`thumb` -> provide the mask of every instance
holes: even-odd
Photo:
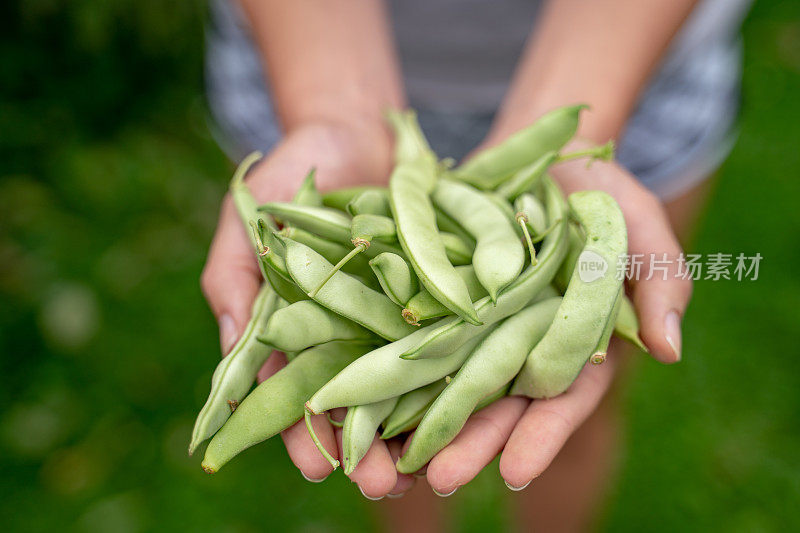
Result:
[[[201,287],[219,326],[220,332],[220,342],[223,355],[227,354],[243,332],[251,314],[251,307],[259,288],[261,276],[244,227],[239,219],[231,198],[227,196],[223,203],[219,222],[201,278]]]

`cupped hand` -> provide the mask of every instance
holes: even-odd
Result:
[[[382,123],[358,122],[348,123],[316,123],[300,126],[288,133],[278,146],[249,173],[245,180],[258,202],[290,201],[310,167],[316,167],[316,185],[322,191],[357,185],[386,183],[390,171],[392,158],[392,139]],[[250,316],[251,306],[262,280],[250,242],[231,198],[228,194],[223,201],[218,225],[201,279],[202,289],[219,324],[222,353],[227,354],[244,330]],[[394,461],[399,453],[399,443],[388,444],[377,439],[372,450],[351,476],[368,498],[379,498],[392,491],[403,492],[414,478],[395,475]],[[312,481],[324,479],[333,470],[311,440],[304,423],[300,422],[281,433],[289,455],[304,477]],[[324,414],[313,418],[313,424],[317,434],[328,450],[337,456],[341,430],[335,431]],[[274,352],[259,373],[258,380],[263,381],[287,364],[283,354]]]
[[[594,412],[610,386],[623,351],[619,341],[611,344],[606,362],[601,365],[587,364],[569,389],[558,397],[534,401],[521,397],[507,397],[472,415],[458,436],[429,462],[426,473],[429,484],[439,494],[449,494],[472,479],[501,452],[500,472],[510,489],[522,489],[547,468],[576,429]],[[628,282],[639,317],[642,338],[654,358],[665,363],[679,362],[681,345],[680,322],[691,295],[691,281],[676,276],[681,249],[661,202],[629,173],[616,163],[595,162],[589,167],[581,160],[556,165],[551,172],[566,194],[579,190],[598,189],[610,193],[619,203],[628,225],[629,255],[643,259],[640,273]],[[657,269],[651,272],[650,255],[658,261],[666,259],[664,273]],[[575,140],[566,151],[585,149],[589,143]]]

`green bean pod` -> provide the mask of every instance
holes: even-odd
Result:
[[[305,230],[295,227],[288,227],[281,230],[280,234],[293,240],[309,247],[321,255],[328,261],[332,263],[336,263],[350,253],[351,249],[339,243],[318,236]],[[370,267],[366,257],[359,255],[351,259],[346,266],[341,267],[343,271],[363,276],[369,275]]]
[[[412,430],[416,427],[431,404],[446,386],[446,379],[440,379],[430,384],[406,393],[401,396],[392,412],[385,421],[381,439],[388,439]]]
[[[424,140],[410,139],[403,132],[413,127],[398,125],[411,122],[407,115],[395,114],[393,123],[398,137],[396,153],[398,162],[390,178],[390,204],[397,228],[398,238],[409,262],[423,285],[434,297],[455,313],[471,323],[480,324],[466,287],[461,279],[456,274],[448,258],[436,224],[435,214],[429,195],[436,185],[438,171],[435,156],[423,148],[419,148],[420,155],[407,146],[423,144]]]
[[[401,256],[389,252],[385,252],[370,260],[369,264],[385,294],[397,305],[404,306],[419,289],[419,284],[416,275]]]
[[[264,278],[271,286],[279,296],[288,302],[292,303],[308,299],[307,295],[299,289],[289,275],[282,255],[285,251],[282,243],[272,235],[271,230],[267,229],[264,221],[261,217],[256,224],[251,222],[255,242],[258,261],[261,272]],[[262,236],[270,236],[272,246],[265,246],[262,240]]]
[[[270,202],[259,206],[259,211],[270,214],[280,221],[291,224],[316,234],[321,237],[338,242],[349,242],[350,230],[351,219],[343,212],[327,207],[320,207],[306,206],[280,202]]]
[[[256,244],[248,225],[251,220],[259,219],[258,204],[244,180],[244,178],[251,167],[264,156],[261,152],[255,151],[246,156],[241,162],[236,169],[229,185],[229,190],[235,206],[253,247],[255,248]]]
[[[474,252],[474,246],[472,246],[471,241],[463,239],[457,235],[447,232],[442,231],[438,233],[444,246],[447,259],[452,265],[457,266],[471,264]]]
[[[399,398],[394,397],[370,404],[349,407],[343,424],[342,441],[342,465],[345,475],[350,475],[368,451],[374,440],[376,432],[380,425],[393,410]]]
[[[505,141],[476,155],[454,170],[454,174],[460,179],[482,189],[494,189],[511,177],[514,173],[536,161],[549,152],[557,152],[576,134],[580,111],[588,106],[576,105],[556,109],[548,112],[531,125],[511,136]]]
[[[551,298],[528,307],[501,322],[475,349],[455,376],[426,412],[415,432],[407,451],[397,462],[397,470],[402,473],[412,473],[420,469],[437,453],[453,440],[481,401],[510,382],[521,368],[529,352],[544,335],[551,323],[560,303],[561,298]]]
[[[314,300],[332,311],[357,323],[391,341],[401,338],[412,332],[414,328],[405,322],[397,311],[397,306],[384,294],[371,289],[355,279],[341,272],[336,272],[330,279],[314,296]],[[308,247],[289,239],[285,239],[287,269],[299,287],[305,291],[310,291],[319,285],[333,267],[328,261]]]
[[[602,334],[589,359],[592,364],[601,364],[606,361],[608,348],[613,333],[624,294],[624,289],[621,285],[618,293],[614,301],[614,305],[611,312],[608,316],[605,324],[603,327]]]
[[[333,312],[311,300],[306,300],[294,303],[273,313],[262,332],[257,337],[258,341],[285,352],[290,351],[300,351],[309,347],[333,341],[377,341],[370,331],[355,323]]]
[[[627,296],[623,294],[620,300],[620,306],[615,325],[614,333],[620,338],[629,342],[647,354],[648,350],[641,339],[639,333],[639,322],[633,304]]]
[[[527,193],[519,196],[514,204],[515,209],[517,213],[522,213],[525,215],[527,224],[535,236],[544,234],[547,230],[547,221],[546,210],[540,201],[532,194]]]
[[[449,180],[439,180],[433,193],[432,198],[436,206],[453,218],[473,236],[477,242],[472,260],[476,275],[486,289],[492,301],[496,301],[498,293],[518,276],[525,264],[525,253],[512,223],[505,212],[485,195],[465,184]]]
[[[397,235],[395,223],[390,217],[380,215],[368,214],[361,214],[353,217],[351,224],[351,241],[360,240],[372,241],[376,239],[391,244],[397,242]]]
[[[522,194],[533,189],[540,181],[551,165],[557,161],[559,154],[555,151],[551,151],[544,154],[532,163],[520,169],[507,181],[499,186],[495,192],[498,195],[510,201],[513,201]]]
[[[614,333],[620,338],[632,344],[647,354],[648,350],[641,339],[639,332],[639,322],[633,304],[624,293],[621,299],[619,311],[615,325]],[[565,292],[570,279],[574,272],[576,264],[584,245],[584,238],[580,229],[575,226],[570,226],[569,239],[569,251],[555,278],[554,282],[562,294]]]
[[[346,206],[346,211],[352,216],[356,216],[362,214],[369,214],[385,216],[390,216],[391,214],[388,197],[388,191],[385,189],[368,189],[355,196]]]
[[[253,385],[258,371],[272,352],[272,348],[258,342],[256,338],[265,328],[268,320],[277,307],[278,297],[268,284],[263,284],[252,306],[251,317],[242,335],[228,354],[218,364],[212,377],[210,393],[195,422],[189,447],[190,456],[200,444],[219,430]]]
[[[373,190],[385,190],[385,188],[376,186],[365,185],[349,187],[328,191],[322,194],[322,202],[324,206],[341,211],[347,211],[347,204],[360,194],[366,191]]]
[[[615,274],[617,261],[627,250],[627,235],[624,217],[618,205],[610,195],[601,191],[580,191],[570,195],[569,202],[573,215],[584,229],[586,240],[578,262],[581,267],[575,269],[555,319],[542,341],[529,354],[522,370],[512,386],[512,394],[521,394],[534,398],[549,398],[564,392],[574,380],[596,348],[615,306],[622,284]],[[588,270],[604,266],[604,270]]]
[[[414,295],[408,300],[402,312],[404,319],[409,323],[413,325],[418,325],[421,321],[449,315],[453,313],[439,302],[423,287],[419,292]],[[471,300],[476,301],[488,294],[485,288],[481,284],[476,275],[472,265],[464,265],[455,267],[457,273],[464,281],[467,287]]]
[[[254,152],[245,157],[237,168],[231,181],[229,189],[238,213],[253,247],[259,257],[259,266],[266,281],[270,284],[280,297],[290,302],[298,301],[307,298],[304,294],[298,291],[286,274],[282,258],[282,245],[272,237],[271,231],[275,227],[268,218],[261,217],[257,203],[249,188],[243,180],[250,167],[263,156],[260,152]]]
[[[449,233],[458,237],[473,251],[476,243],[475,239],[451,217],[435,206],[434,207],[437,228],[443,233]]]
[[[333,342],[311,348],[299,354],[285,367],[260,384],[244,399],[233,414],[213,438],[205,452],[202,467],[207,473],[214,473],[240,452],[285,430],[303,417],[303,404],[317,389],[334,375],[369,349],[368,343]]]
[[[318,207],[323,207],[322,196],[318,191],[315,184],[315,177],[316,169],[312,167],[304,179],[293,198],[293,203],[299,205]]]
[[[443,378],[460,368],[463,363],[481,339],[491,331],[491,327],[465,342],[446,357],[414,361],[405,360],[398,357],[401,353],[419,343],[427,332],[420,330],[399,340],[376,349],[353,362],[335,376],[317,391],[306,404],[306,410],[312,414],[318,414],[334,408],[372,403],[398,396]]]
[[[536,264],[530,266],[508,287],[498,297],[496,306],[488,296],[476,302],[479,317],[484,322],[484,326],[476,326],[467,323],[457,317],[443,319],[438,323],[420,330],[427,332],[424,340],[405,351],[401,357],[412,359],[436,358],[444,356],[467,339],[482,332],[485,327],[517,312],[548,287],[567,252],[567,214],[565,202],[557,185],[550,179],[544,180],[546,204],[548,208],[548,221],[554,228],[545,239]]]
[[[489,394],[482,399],[475,408],[473,412],[474,413],[492,404],[498,400],[508,395],[511,385],[510,381],[509,383],[502,387],[496,391]]]

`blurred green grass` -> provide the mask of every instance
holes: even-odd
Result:
[[[71,1],[4,2],[0,10],[0,339],[3,354],[0,372],[0,522],[7,531],[33,531],[62,528],[90,531],[180,530],[242,532],[272,527],[288,531],[340,531],[378,528],[375,510],[341,475],[315,486],[301,479],[276,439],[253,449],[212,478],[184,454],[193,417],[204,399],[218,352],[215,324],[199,293],[198,278],[231,166],[209,136],[202,93],[202,2]],[[698,282],[685,327],[685,362],[669,369],[644,358],[624,394],[628,421],[620,480],[604,506],[604,530],[778,531],[800,529],[800,515],[793,507],[800,498],[800,361],[797,348],[800,248],[800,211],[795,207],[800,191],[800,5],[794,1],[759,0],[745,25],[746,63],[740,139],[723,170],[693,251],[763,254],[758,282]],[[504,486],[493,468],[452,499],[457,531],[504,529]]]

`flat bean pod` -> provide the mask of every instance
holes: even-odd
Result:
[[[206,450],[202,465],[206,472],[213,473],[242,451],[279,433],[303,418],[303,403],[324,383],[348,364],[370,349],[364,343],[333,342],[311,348],[297,355],[288,365],[260,384],[244,399],[233,414],[213,438]]]
[[[352,201],[355,197],[364,192],[370,190],[380,190],[385,188],[377,186],[363,185],[365,186],[357,186],[342,188],[322,193],[322,201],[324,206],[341,211],[346,211],[348,203]]]
[[[631,343],[644,352],[649,352],[641,339],[639,333],[639,322],[633,304],[627,296],[623,294],[620,300],[620,306],[615,325],[614,333],[619,337]]]
[[[453,266],[449,261],[436,224],[435,215],[429,196],[436,184],[437,170],[435,156],[427,154],[423,148],[419,150],[423,155],[404,156],[405,152],[416,153],[410,148],[403,148],[407,145],[420,145],[423,141],[416,139],[408,140],[401,129],[396,126],[398,161],[390,179],[390,204],[397,228],[398,238],[420,281],[433,296],[456,314],[473,324],[480,324],[464,283],[456,274]]]
[[[273,313],[263,330],[257,337],[258,341],[285,352],[290,351],[300,351],[309,347],[333,341],[358,341],[377,340],[369,330],[333,312],[311,300],[305,300],[291,304]]]
[[[437,227],[442,232],[450,233],[460,238],[473,251],[476,243],[474,238],[450,216],[434,206]]]
[[[373,442],[376,432],[380,425],[393,410],[399,398],[394,397],[370,404],[349,407],[343,424],[342,443],[342,464],[344,473],[349,476],[355,469],[361,460],[365,456]]]
[[[416,275],[401,256],[389,252],[385,252],[370,260],[369,264],[385,294],[397,305],[404,306],[419,290],[419,284]]]
[[[291,303],[309,299],[307,295],[301,290],[297,286],[288,274],[283,256],[279,253],[284,253],[283,244],[273,237],[274,247],[267,247],[262,243],[261,235],[271,234],[270,229],[263,233],[259,231],[264,227],[263,219],[259,219],[259,225],[253,224],[253,233],[255,237],[257,257],[260,269],[264,278],[281,298]]]
[[[445,357],[415,361],[404,360],[398,357],[404,351],[418,343],[425,335],[424,331],[420,330],[399,340],[376,349],[353,362],[335,376],[317,391],[306,404],[306,410],[312,414],[318,414],[334,408],[372,403],[398,396],[443,378],[460,368],[463,363],[481,339],[492,328],[488,328],[479,335],[465,342],[457,349]]]
[[[268,284],[263,284],[252,306],[251,317],[242,335],[228,354],[218,364],[212,377],[210,393],[195,422],[189,447],[189,455],[193,453],[199,445],[219,430],[253,385],[258,371],[272,352],[272,348],[257,341],[257,336],[263,332],[270,317],[278,305],[278,297]]]
[[[496,391],[489,394],[481,400],[475,408],[473,412],[474,413],[492,404],[498,400],[508,395],[510,389],[511,383],[507,384]]]
[[[350,229],[351,219],[345,213],[331,208],[307,206],[278,202],[269,202],[258,207],[259,211],[272,215],[279,220],[293,225],[316,234],[321,237],[338,242],[347,242],[350,238]]]
[[[621,299],[614,332],[618,337],[632,344],[647,354],[648,350],[639,336],[639,324],[635,309],[629,298],[623,293]],[[574,272],[576,264],[584,245],[584,238],[580,229],[574,225],[569,228],[569,251],[555,278],[554,282],[562,294],[566,291],[567,286]]]
[[[429,407],[446,386],[446,380],[442,379],[425,386],[406,393],[401,396],[392,412],[385,421],[381,439],[393,438],[399,434],[413,430],[418,424]]]
[[[503,321],[478,345],[455,376],[426,412],[415,432],[407,452],[397,461],[397,470],[402,473],[411,473],[418,470],[455,438],[482,399],[501,389],[512,380],[522,366],[529,352],[544,335],[551,323],[560,303],[561,298],[552,298],[530,306]]]
[[[556,109],[545,114],[531,125],[511,136],[505,141],[476,155],[454,170],[454,174],[460,179],[482,189],[494,189],[508,179],[516,172],[537,160],[545,154],[553,151],[558,152],[576,134],[580,111],[588,106],[576,105]]]
[[[282,228],[280,234],[309,247],[321,255],[328,261],[332,263],[336,263],[346,256],[352,249],[339,243],[318,236],[305,230],[294,227]],[[363,256],[357,256],[352,258],[341,270],[362,276],[368,275],[370,271],[368,260]]]
[[[558,158],[558,153],[553,150],[544,154],[532,163],[520,169],[507,181],[499,186],[495,192],[500,196],[508,200],[513,201],[520,195],[530,190],[538,184],[549,168]]]
[[[389,340],[396,340],[413,332],[414,328],[406,323],[397,311],[397,306],[384,294],[371,289],[355,279],[341,272],[336,272],[325,285],[314,296],[314,300],[332,311],[357,323]],[[290,274],[300,288],[305,291],[311,291],[327,276],[333,266],[321,256],[308,247],[289,239],[285,239],[286,255],[286,263]]]
[[[539,200],[532,194],[527,193],[519,196],[514,204],[515,209],[517,213],[522,213],[526,216],[528,225],[535,235],[543,235],[547,230],[547,217],[545,208]]]
[[[584,229],[586,240],[578,263],[587,267],[583,270],[576,268],[573,274],[555,319],[543,339],[530,353],[512,388],[512,394],[522,394],[534,398],[549,398],[564,392],[574,380],[596,348],[615,305],[623,282],[615,276],[615,267],[619,259],[627,250],[627,234],[624,218],[619,207],[611,196],[601,191],[580,191],[570,195],[569,202],[573,215]],[[605,264],[605,270],[588,272],[588,266],[601,266]]]
[[[451,264],[455,266],[471,264],[474,252],[474,248],[471,241],[463,239],[457,235],[449,232],[441,231],[439,234],[442,242],[445,248],[446,257]]]
[[[624,293],[624,289],[621,285],[618,294],[614,301],[614,305],[611,312],[608,316],[605,324],[603,327],[602,334],[589,359],[592,364],[601,364],[606,361],[608,348],[612,336]]]
[[[405,320],[409,323],[415,325],[419,325],[420,321],[450,315],[453,313],[439,302],[423,287],[419,292],[414,295],[408,300],[402,313]],[[476,301],[488,294],[486,290],[476,276],[472,265],[464,265],[455,267],[457,273],[464,281],[467,287],[471,300]]]
[[[443,319],[432,328],[423,328],[427,333],[424,341],[403,352],[402,357],[412,359],[418,359],[442,357],[467,339],[482,332],[485,327],[515,313],[527,305],[531,300],[548,287],[567,252],[567,212],[563,197],[558,187],[552,180],[546,179],[544,183],[549,222],[554,228],[545,239],[536,264],[530,266],[508,287],[498,297],[496,306],[488,296],[476,302],[476,309],[485,326],[476,326],[467,323],[457,317]]]
[[[318,207],[323,207],[322,196],[318,191],[315,184],[315,177],[316,169],[312,168],[306,176],[295,194],[293,198],[293,203],[299,205]]]
[[[432,198],[436,206],[453,218],[469,233],[475,238],[477,243],[472,258],[472,262],[477,276],[493,301],[496,301],[498,292],[517,278],[525,263],[525,254],[515,230],[506,213],[485,195],[465,184],[449,180],[439,180],[433,193]]]
[[[391,215],[388,196],[388,190],[384,189],[367,189],[356,196],[346,205],[346,211],[352,216],[356,216],[360,214],[369,214],[387,216]]]
[[[229,185],[229,190],[235,206],[253,247],[257,246],[248,226],[250,220],[257,220],[259,217],[258,208],[258,204],[244,180],[244,178],[251,167],[264,156],[261,152],[255,151],[246,156],[241,162],[236,169]]]

